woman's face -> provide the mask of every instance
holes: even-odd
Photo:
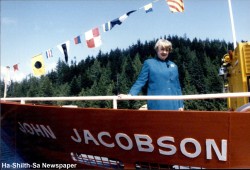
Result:
[[[159,59],[164,60],[166,60],[167,56],[168,57],[170,50],[170,48],[166,47],[165,48],[161,46],[159,46],[158,49],[157,54]]]

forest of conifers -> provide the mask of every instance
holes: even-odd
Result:
[[[143,63],[146,59],[157,56],[154,47],[157,39],[141,42],[140,40],[125,49],[116,48],[106,53],[99,51],[98,56],[80,56],[85,59],[77,62],[72,61],[68,64],[59,59],[56,69],[40,77],[28,76],[20,82],[12,82],[8,89],[8,93],[7,97],[27,97],[84,96],[109,96],[127,93],[137,78]],[[181,86],[183,95],[196,94],[223,93],[223,79],[218,75],[218,71],[221,65],[221,59],[229,50],[233,50],[233,44],[218,40],[202,40],[195,38],[192,40],[186,37],[170,36],[163,36],[173,43],[173,51],[168,57],[178,65]],[[226,99],[210,99],[208,100],[184,100],[185,110],[227,110]],[[43,102],[34,102],[36,103],[60,105],[71,104],[81,107],[91,107],[112,108],[112,101],[45,101]],[[118,108],[137,109],[147,101],[135,101],[118,101]],[[4,86],[4,82],[1,80],[1,94],[3,94]],[[146,89],[145,87],[140,95],[146,95]]]

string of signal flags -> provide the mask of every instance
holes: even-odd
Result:
[[[107,22],[101,25],[103,32],[105,32],[110,31],[113,27],[117,25],[121,25],[131,14],[139,10],[144,9],[145,12],[148,13],[153,11],[153,4],[161,0],[154,0],[154,1],[148,4],[141,7],[137,10],[130,10],[130,11],[115,19]],[[88,48],[93,48],[100,47],[102,44],[100,32],[98,27],[89,30],[84,33],[85,35],[85,41]],[[31,61],[33,74],[36,76],[40,76],[45,74],[45,67],[44,62],[43,55],[42,53],[32,57]],[[179,12],[184,12],[184,4],[183,0],[165,0],[169,8],[172,13]],[[64,56],[66,64],[68,61],[68,54],[70,47],[70,40],[67,41],[56,46]],[[82,43],[82,38],[81,40],[82,35],[77,35],[79,36],[74,37],[74,44],[76,45]],[[46,58],[50,58],[53,57],[53,53],[52,48],[51,48],[45,51]],[[5,78],[5,83],[6,81],[10,81],[10,77],[8,73],[11,67],[7,66],[7,76],[6,74],[7,80]],[[19,70],[18,65],[20,63],[13,65],[14,72],[18,71]]]

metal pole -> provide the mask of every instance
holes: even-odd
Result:
[[[113,109],[117,109],[117,98],[115,96],[113,99]]]
[[[233,41],[234,47],[235,49],[237,45],[236,41],[236,37],[234,23],[233,15],[232,11],[231,0],[228,0],[229,9],[230,15],[231,25],[233,37]]]
[[[6,98],[7,94],[7,82],[5,80],[4,91],[4,98]]]
[[[21,99],[21,104],[25,104],[25,100],[23,99]]]

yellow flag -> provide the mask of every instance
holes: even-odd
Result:
[[[45,70],[44,61],[42,55],[43,54],[39,54],[39,55],[33,57],[31,62],[32,64],[33,75],[34,74],[36,76],[44,75],[45,74]]]

